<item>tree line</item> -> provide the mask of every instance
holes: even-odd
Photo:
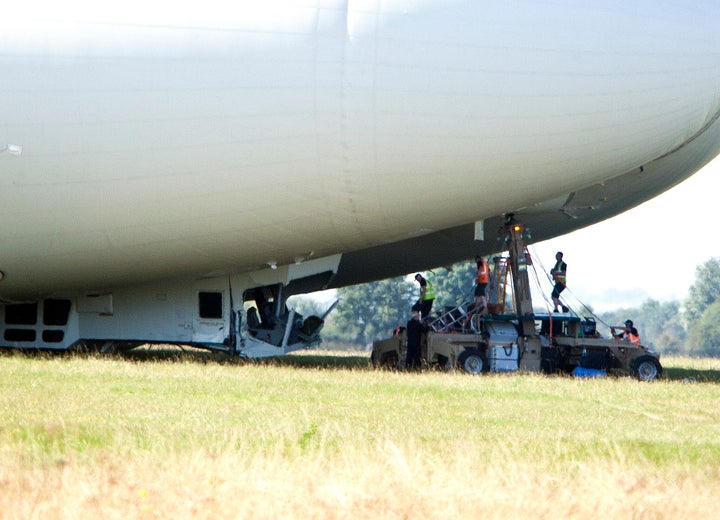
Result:
[[[640,307],[621,309],[600,315],[603,320],[620,323],[632,315],[636,326],[641,329],[641,336],[644,344],[653,348],[660,353],[704,357],[720,357],[720,258],[714,257],[697,267],[693,284],[689,287],[688,294],[684,301],[674,300],[663,302],[651,299],[646,300]]]
[[[720,256],[707,261],[696,269],[695,279],[684,301],[675,300],[664,302],[648,299],[638,307],[623,308],[595,315],[600,324],[619,325],[630,317],[640,332],[643,344],[662,354],[682,355],[704,357],[720,357]],[[418,300],[419,287],[412,277],[400,277],[338,289],[339,304],[328,317],[322,334],[325,347],[338,346],[364,349],[374,340],[389,337],[397,326],[405,324],[409,318],[410,307]],[[423,273],[433,283],[437,297],[432,311],[455,306],[465,301],[472,300],[475,266],[474,262],[465,262]],[[302,314],[322,314],[321,305],[308,298],[301,298],[295,303]],[[586,314],[594,315],[591,306]]]

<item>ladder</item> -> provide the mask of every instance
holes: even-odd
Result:
[[[466,327],[468,320],[468,314],[474,314],[474,300],[467,300],[454,307],[448,307],[437,317],[428,323],[431,330],[441,333],[460,332],[469,332]],[[494,269],[491,273],[491,279],[488,285],[489,291],[487,300],[489,304],[495,304],[498,313],[504,312],[506,294],[510,284],[509,277],[509,269],[507,257],[498,256],[493,259]],[[477,325],[473,319],[468,326],[474,332]],[[482,312],[487,313],[488,309]]]
[[[473,307],[473,300],[463,302],[455,307],[447,308],[437,317],[429,323],[430,329],[436,332],[462,332],[464,328],[464,324],[467,318],[468,312]]]

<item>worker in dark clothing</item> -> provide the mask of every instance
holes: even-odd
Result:
[[[415,279],[420,285],[421,292],[418,301],[418,305],[420,305],[420,317],[423,319],[427,318],[430,314],[435,297],[434,289],[431,282],[425,279],[420,273],[415,275]]]
[[[420,321],[420,314],[417,304],[412,308],[412,318],[407,322],[406,331],[407,347],[406,370],[419,370],[421,367],[421,347],[422,337],[428,330],[427,325]]]
[[[563,252],[556,252],[556,263],[550,273],[555,283],[551,296],[554,306],[554,311],[555,313],[559,312],[558,307],[562,307],[562,312],[568,312],[569,308],[561,304],[559,297],[561,292],[566,288],[566,278],[567,264],[563,260]]]
[[[614,337],[621,338],[630,343],[637,346],[641,346],[641,343],[638,331],[634,326],[633,321],[628,319],[624,324],[623,332],[615,335],[615,330],[619,327],[611,327],[611,332]]]

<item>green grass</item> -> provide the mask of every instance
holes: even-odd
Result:
[[[482,377],[434,372],[410,374],[370,370],[365,356],[295,355],[257,363],[217,361],[213,356],[181,355],[169,361],[162,352],[155,359],[144,353],[124,359],[99,356],[56,356],[31,358],[20,355],[0,358],[4,375],[0,388],[4,424],[0,436],[3,449],[20,450],[28,462],[69,456],[92,457],[104,451],[146,451],[159,455],[190,450],[199,446],[272,452],[280,447],[287,456],[320,448],[332,456],[349,440],[363,447],[393,436],[410,437],[431,454],[441,456],[459,449],[471,438],[476,443],[491,443],[528,437],[534,440],[531,446],[508,442],[513,457],[530,461],[544,459],[560,461],[615,456],[620,449],[625,459],[665,466],[695,460],[720,464],[720,398],[720,387],[702,381],[717,381],[717,370],[667,366],[667,380],[645,385],[627,377],[590,381],[532,375],[493,375]]]
[[[669,478],[682,483],[690,479],[703,490],[720,488],[720,360],[663,359],[665,374],[662,380],[644,384],[627,377],[594,380],[511,374],[474,377],[458,372],[397,373],[370,369],[367,356],[306,353],[258,362],[239,361],[209,353],[165,350],[142,350],[117,357],[94,355],[27,355],[15,353],[0,355],[0,491],[3,473],[26,482],[32,494],[35,472],[54,475],[72,466],[79,482],[87,471],[126,472],[140,464],[151,473],[138,481],[159,482],[187,472],[197,454],[221,468],[231,461],[256,475],[277,468],[264,478],[275,482],[310,467],[324,480],[337,480],[374,497],[373,485],[362,482],[366,473],[377,479],[413,470],[429,480],[448,471],[462,482],[472,478],[519,479],[524,472],[562,480],[587,476],[591,467],[609,473],[610,480],[632,475],[643,482]],[[397,457],[403,464],[383,469],[381,461]],[[215,470],[230,482],[237,469]],[[544,486],[552,491],[552,480]]]

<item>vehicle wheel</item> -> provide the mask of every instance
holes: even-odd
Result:
[[[487,370],[488,366],[487,358],[476,350],[466,350],[459,356],[458,361],[459,366],[466,372],[470,374],[477,375]]]
[[[648,355],[644,355],[635,359],[632,366],[633,374],[641,381],[651,381],[660,377],[662,373],[662,368],[658,360],[654,357]]]

